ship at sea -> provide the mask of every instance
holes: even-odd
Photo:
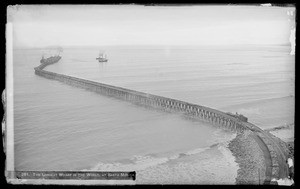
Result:
[[[45,64],[46,63],[47,64],[51,63],[55,63],[59,61],[61,58],[61,56],[59,55],[54,55],[56,56],[47,57],[49,58],[44,58],[44,56],[42,56],[42,60],[41,58],[40,63]]]
[[[96,60],[98,60],[100,62],[107,62],[108,60],[106,54],[102,53],[99,53],[99,57],[96,58]]]
[[[63,53],[63,48],[59,46],[57,47],[49,47],[45,50],[48,52],[44,52],[41,60],[40,61],[41,64],[50,64],[57,63],[62,57],[60,55],[62,51]],[[51,53],[51,56],[47,58],[45,58],[45,54],[48,54]]]

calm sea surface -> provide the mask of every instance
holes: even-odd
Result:
[[[137,171],[137,183],[234,183],[238,167],[231,153],[227,148],[228,142],[235,137],[235,134],[177,115],[143,107],[71,86],[35,75],[33,68],[38,65],[42,54],[51,53],[43,49],[14,49],[14,114],[15,142],[15,162],[16,170],[128,170]],[[238,112],[248,117],[249,121],[263,128],[269,128],[294,122],[294,56],[289,55],[290,47],[286,46],[238,46],[224,47],[168,46],[105,46],[89,48],[64,48],[61,61],[44,69],[51,71],[122,87],[181,100],[225,111]],[[100,63],[95,60],[100,50],[105,51],[109,59],[108,63]]]

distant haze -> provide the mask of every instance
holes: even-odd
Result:
[[[223,45],[246,44],[289,44],[291,32],[295,24],[294,15],[295,8],[291,7],[240,6],[151,6],[127,5],[26,5],[8,7],[8,22],[13,22],[13,35],[14,47],[42,47],[55,45],[68,46],[78,45],[90,46],[113,45]]]

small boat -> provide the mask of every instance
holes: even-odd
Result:
[[[99,53],[99,57],[96,58],[96,60],[98,60],[100,62],[107,62],[108,60],[106,54],[102,53]]]

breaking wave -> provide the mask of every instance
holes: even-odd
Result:
[[[184,153],[180,153],[167,157],[156,157],[153,155],[143,155],[145,156],[140,155],[136,155],[132,158],[128,160],[128,159],[122,162],[129,162],[127,163],[116,162],[110,163],[106,163],[100,162],[94,167],[88,170],[91,171],[136,171],[143,170],[147,168],[155,166],[166,163],[170,161],[173,161],[186,156],[190,156],[205,152],[205,151],[210,149],[213,148],[218,148],[220,144],[216,143],[217,144],[214,144],[209,147],[202,148],[198,148],[188,151]],[[87,170],[82,170],[85,171],[89,171]]]

